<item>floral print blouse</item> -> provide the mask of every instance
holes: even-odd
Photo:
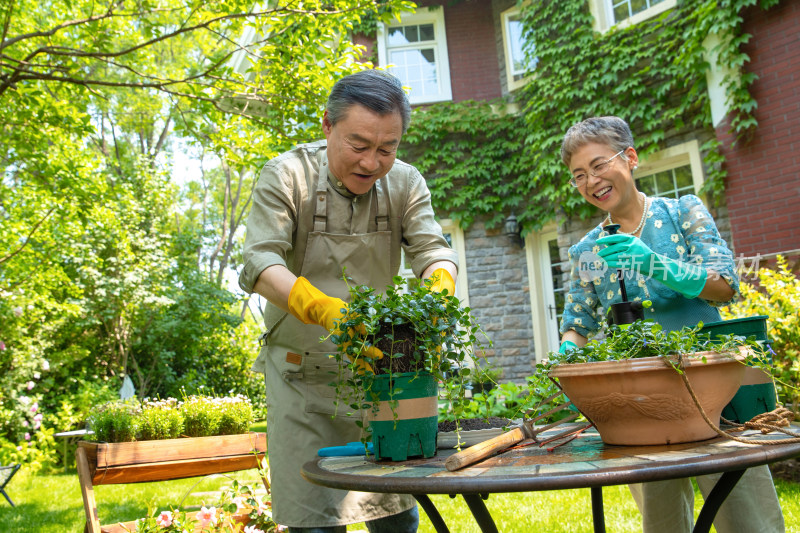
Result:
[[[656,253],[677,260],[701,266],[723,277],[735,291],[732,301],[738,297],[739,287],[733,254],[719,234],[713,219],[701,200],[696,195],[685,195],[678,199],[650,197],[646,221],[639,238]],[[603,310],[623,300],[616,270],[610,270],[597,254],[601,247],[595,241],[608,234],[599,225],[569,249],[570,273],[570,286],[567,294],[560,332],[571,330],[589,338],[600,330],[603,320]],[[623,275],[627,296],[630,301],[651,300],[652,306],[645,310],[645,318],[656,321],[669,331],[695,325],[699,322],[707,323],[721,320],[717,307],[731,303],[707,301],[699,298],[689,299],[667,287],[654,278],[632,271],[624,271]]]

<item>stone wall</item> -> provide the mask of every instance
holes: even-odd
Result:
[[[491,365],[503,371],[502,380],[507,381],[523,382],[525,378],[533,373],[534,365],[533,361],[534,347],[532,331],[529,289],[525,251],[502,234],[501,229],[487,230],[483,222],[477,221],[465,232],[467,269],[469,277],[469,301],[473,314],[493,344],[487,351],[487,358]]]

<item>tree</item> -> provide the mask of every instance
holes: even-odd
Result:
[[[365,68],[356,62],[361,51],[346,35],[369,19],[388,19],[413,5],[403,0],[264,1],[260,6],[240,0],[120,0],[101,5],[90,0],[55,0],[41,4],[7,0],[0,5],[0,350],[0,432],[18,439],[20,398],[36,394],[56,423],[118,386],[119,375],[131,374],[141,395],[173,393],[181,386],[213,385],[220,392],[250,386],[245,370],[254,355],[252,321],[241,322],[239,301],[224,286],[226,267],[236,264],[241,225],[257,168],[268,158],[294,143],[319,137],[320,112],[333,81],[350,71]],[[171,142],[178,134],[223,162],[195,190],[203,208],[182,212],[192,190],[180,197],[170,166]]]

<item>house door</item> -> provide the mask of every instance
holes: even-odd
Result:
[[[561,261],[558,248],[557,231],[555,226],[550,226],[530,239],[531,251],[529,277],[531,281],[531,306],[533,314],[534,335],[537,362],[547,357],[547,351],[557,351],[560,343],[560,336],[558,330],[564,307],[566,283],[564,274],[568,273],[569,263]]]

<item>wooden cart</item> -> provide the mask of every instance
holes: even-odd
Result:
[[[104,525],[100,525],[94,493],[94,486],[101,485],[164,481],[257,468],[266,453],[266,433],[252,433],[246,434],[121,443],[80,442],[76,452],[76,461],[86,517],[86,533],[121,533],[126,531],[123,526],[135,532],[135,521]],[[233,516],[237,521],[246,522],[247,516],[243,514]],[[268,479],[262,478],[265,488],[269,489]]]

